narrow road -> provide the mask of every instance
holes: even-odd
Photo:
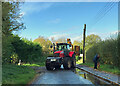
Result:
[[[74,70],[66,70],[62,69],[50,71],[47,71],[45,68],[45,72],[40,75],[32,84],[92,84],[92,82],[88,81],[89,80],[82,78],[84,77],[79,76],[72,71]]]

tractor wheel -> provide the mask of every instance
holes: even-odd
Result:
[[[72,64],[72,68],[75,68],[76,66],[76,61],[77,60],[73,59]]]
[[[75,68],[76,66],[76,61],[75,56],[74,54],[72,58],[73,58],[72,64],[72,68]]]
[[[59,69],[60,69],[61,65],[59,65],[54,68]]]
[[[51,70],[53,69],[49,66],[51,65],[46,64],[46,68],[47,70]]]
[[[63,61],[63,65],[64,69],[70,69],[71,67],[71,61],[69,57],[64,57]]]

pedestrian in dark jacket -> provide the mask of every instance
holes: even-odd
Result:
[[[94,65],[94,69],[97,69],[97,66],[99,58],[100,57],[99,54],[98,55],[97,53],[93,59]]]

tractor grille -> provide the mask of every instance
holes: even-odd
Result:
[[[59,57],[59,53],[55,53],[54,56],[55,57]]]

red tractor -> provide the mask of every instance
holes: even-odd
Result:
[[[53,42],[53,45],[50,47],[53,48],[53,56],[51,56],[47,57],[46,62],[46,69],[49,70],[53,70],[53,68],[57,69],[61,67],[62,64],[65,70],[66,69],[75,68],[76,67],[76,63],[75,52],[73,50],[73,45],[71,43],[70,39],[67,39],[67,43],[58,43],[54,44]],[[70,47],[72,47],[72,51],[70,51]]]

